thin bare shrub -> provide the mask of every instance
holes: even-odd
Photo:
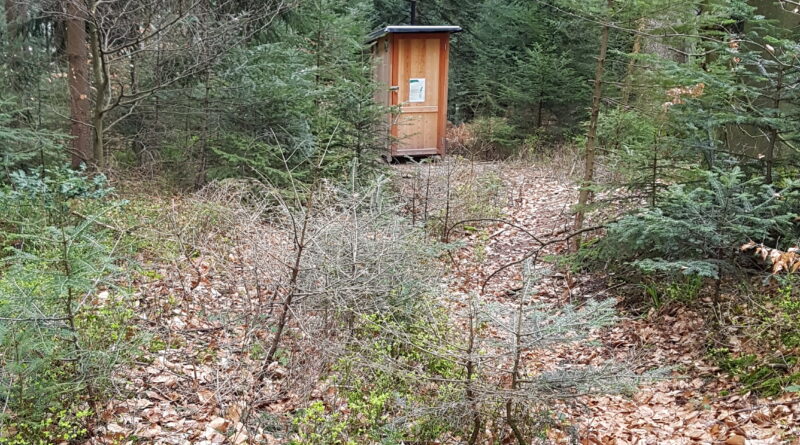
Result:
[[[474,220],[498,217],[508,200],[504,183],[501,176],[503,166],[490,163],[471,162],[454,158],[450,158],[440,163],[422,162],[405,167],[403,178],[396,182],[397,193],[404,204],[404,211],[409,217],[413,225],[422,224],[430,234],[442,241],[448,242],[453,234],[462,233],[465,227],[459,227],[457,233],[450,233],[451,226],[456,222],[469,219]],[[473,230],[476,226],[467,226],[466,231]]]
[[[154,329],[157,335],[190,338],[194,331],[213,332],[214,357],[206,360],[215,378],[189,384],[181,391],[189,397],[199,389],[213,392],[222,412],[236,412],[237,429],[257,441],[268,433],[303,443],[364,443],[443,440],[482,443],[504,437],[529,440],[553,420],[541,412],[554,401],[610,387],[604,380],[632,382],[637,378],[615,367],[532,370],[525,358],[533,353],[544,354],[553,343],[578,340],[611,320],[611,303],[588,303],[580,309],[543,307],[534,300],[537,277],[545,272],[533,264],[525,272],[530,282],[518,295],[517,305],[496,306],[477,293],[453,296],[441,283],[443,245],[431,239],[422,223],[412,224],[406,203],[392,198],[394,189],[387,178],[379,177],[364,186],[319,182],[287,203],[285,193],[251,181],[232,181],[213,184],[187,201],[175,205],[160,230],[160,239],[174,251],[173,288],[180,291],[172,312],[202,315],[207,321],[199,327],[176,326],[174,318],[163,318]],[[481,174],[473,163],[445,167],[430,188],[463,183],[455,175],[471,178]],[[280,432],[269,426],[276,411]],[[463,207],[449,203],[452,218]],[[443,208],[430,206],[432,215]],[[160,353],[168,360],[172,351]],[[421,173],[428,166],[415,166]]]
[[[351,185],[338,186],[322,181],[287,202],[286,193],[253,181],[228,181],[213,183],[189,199],[168,202],[164,217],[143,232],[171,265],[162,269],[166,286],[172,291],[169,302],[155,298],[146,300],[146,310],[156,322],[150,327],[153,337],[167,344],[167,349],[157,353],[169,360],[193,340],[196,329],[213,332],[214,360],[223,358],[237,370],[226,373],[212,364],[220,378],[199,384],[216,394],[222,410],[237,408],[252,437],[257,436],[263,407],[292,393],[293,404],[303,405],[350,346],[353,337],[377,316],[406,321],[422,319],[417,311],[425,295],[432,296],[436,281],[439,249],[427,239],[423,231],[410,225],[386,196],[389,190],[386,178],[379,178],[366,187]],[[184,318],[203,320],[199,326],[187,327]]]

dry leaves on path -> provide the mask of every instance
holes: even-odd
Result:
[[[530,369],[543,370],[562,362],[590,364],[609,358],[625,361],[634,355],[640,371],[655,368],[673,369],[669,378],[645,384],[632,396],[594,396],[563,404],[561,408],[579,428],[582,444],[691,444],[695,443],[758,444],[800,443],[800,403],[789,395],[774,399],[761,399],[747,394],[739,396],[737,384],[705,359],[705,322],[699,314],[677,306],[671,311],[635,318],[625,318],[596,337],[603,346],[584,344],[558,348],[545,357],[529,354],[524,357]],[[523,258],[536,244],[531,235],[544,240],[568,232],[571,222],[570,208],[577,194],[577,188],[564,178],[530,166],[520,168],[504,167],[501,172],[508,198],[500,216],[508,223],[491,224],[480,232],[468,234],[462,240],[467,244],[453,254],[453,270],[450,276],[451,300],[447,303],[457,309],[467,304],[465,295],[481,287],[487,278],[503,266]],[[536,298],[543,302],[560,304],[605,296],[610,298],[600,281],[591,276],[555,273],[542,280]],[[500,304],[511,304],[510,293],[521,287],[521,277],[517,270],[510,268],[492,279],[487,287],[486,298]],[[545,254],[557,255],[566,251],[567,246],[555,244],[549,247]],[[569,439],[560,431],[552,431],[551,439],[567,444]]]

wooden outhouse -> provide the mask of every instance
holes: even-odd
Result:
[[[375,98],[378,103],[395,108],[387,117],[389,155],[393,157],[445,155],[448,93],[449,45],[451,34],[462,31],[459,26],[431,26],[403,25],[386,27],[372,33],[369,38],[376,66],[375,76],[379,86]]]

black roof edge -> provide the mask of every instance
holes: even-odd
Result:
[[[387,26],[372,32],[368,35],[366,43],[371,43],[386,35],[394,33],[457,33],[463,31],[462,27],[450,25],[395,25],[391,26]]]

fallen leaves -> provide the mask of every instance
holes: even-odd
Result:
[[[746,443],[746,439],[744,436],[738,435],[734,435],[726,439],[724,443],[727,445],[745,445]]]
[[[754,251],[756,255],[760,256],[762,260],[771,264],[772,268],[771,270],[773,274],[777,274],[781,272],[792,273],[796,273],[800,268],[800,248],[796,247],[789,248],[786,252],[778,249],[768,247],[762,244],[751,241],[741,246],[740,251]]]
[[[138,286],[142,325],[165,343],[147,353],[142,363],[124,371],[121,378],[125,383],[119,400],[112,400],[101,411],[91,444],[128,443],[133,436],[146,443],[169,444],[287,444],[288,438],[252,425],[253,411],[276,418],[278,424],[308,400],[335,399],[335,388],[321,385],[315,374],[315,350],[305,350],[296,360],[305,368],[302,376],[276,361],[266,368],[268,378],[260,386],[253,384],[261,365],[257,346],[271,335],[254,328],[249,318],[254,306],[269,308],[274,296],[266,279],[257,286],[246,286],[231,277],[249,270],[247,252],[226,252],[215,261],[208,256],[184,260],[184,269],[176,270],[164,265],[152,266],[162,278]],[[639,371],[655,368],[677,368],[668,378],[647,383],[630,396],[612,395],[585,397],[554,407],[574,424],[582,444],[679,444],[702,443],[745,445],[788,443],[800,434],[800,405],[789,396],[769,401],[737,393],[738,387],[703,357],[705,321],[696,313],[681,307],[626,319],[593,337],[593,344],[565,345],[543,354],[529,353],[523,355],[525,373],[535,374],[558,366],[562,361],[587,365],[634,358]],[[486,279],[501,266],[524,256],[535,245],[531,237],[512,226],[522,227],[539,237],[565,233],[571,222],[569,208],[577,193],[575,185],[537,168],[504,166],[501,170],[508,197],[502,212],[512,225],[498,224],[464,235],[464,247],[453,252],[452,272],[448,277],[447,305],[457,312],[467,305],[466,295],[480,288]],[[597,297],[612,297],[598,280],[588,275],[551,274],[543,278],[535,298],[542,303],[559,304]],[[511,268],[488,282],[486,299],[495,304],[509,304],[522,278]],[[748,246],[772,265],[774,273],[798,270],[797,250],[782,252],[755,244]],[[570,443],[570,436],[554,428],[550,438],[557,443]],[[702,94],[702,87],[696,86],[675,93],[677,98]],[[256,234],[279,250],[286,248],[285,240],[271,240],[263,233]],[[553,244],[546,253],[558,256],[567,246]],[[487,329],[484,335],[500,338],[503,333]],[[223,268],[233,268],[226,277]],[[346,405],[338,408],[346,415]]]
[[[702,82],[692,86],[685,86],[672,88],[666,91],[666,95],[671,99],[663,104],[662,103],[662,108],[666,113],[672,106],[686,103],[685,102],[685,98],[697,98],[703,95],[705,88],[705,84]]]
[[[559,363],[595,364],[608,358],[624,361],[634,357],[642,369],[677,367],[682,373],[673,372],[669,378],[643,385],[631,398],[620,396],[583,397],[576,405],[564,404],[559,407],[577,425],[582,444],[648,444],[733,443],[760,444],[777,444],[800,434],[800,417],[792,405],[783,405],[757,416],[738,411],[769,402],[737,393],[737,385],[712,364],[706,361],[704,332],[708,329],[700,315],[681,306],[665,311],[652,311],[644,318],[623,318],[619,324],[607,329],[597,338],[603,345],[599,348],[584,344],[560,347],[549,351],[547,356],[530,353],[523,356],[525,370],[532,374],[557,367]],[[562,232],[570,225],[569,205],[577,194],[573,186],[544,172],[529,168],[524,170],[509,169],[504,175],[506,186],[513,198],[503,210],[504,218],[515,226],[520,226],[540,237]],[[453,295],[449,303],[456,311],[466,306],[465,295],[481,286],[492,271],[525,255],[533,245],[531,238],[507,223],[486,228],[487,237],[479,232],[465,235],[465,247],[453,253],[454,266],[450,284]],[[603,294],[604,290],[592,277],[584,275],[568,277],[555,273],[543,280],[537,299],[556,304]],[[520,276],[510,270],[489,283],[487,299],[498,304],[508,304],[513,301],[507,290],[520,287]],[[699,97],[703,92],[703,84],[674,91],[674,97],[679,103],[686,97]],[[557,443],[570,443],[558,430],[553,430],[549,438]],[[554,246],[548,253],[559,254],[565,246]],[[500,333],[486,332],[491,336],[500,337]]]

